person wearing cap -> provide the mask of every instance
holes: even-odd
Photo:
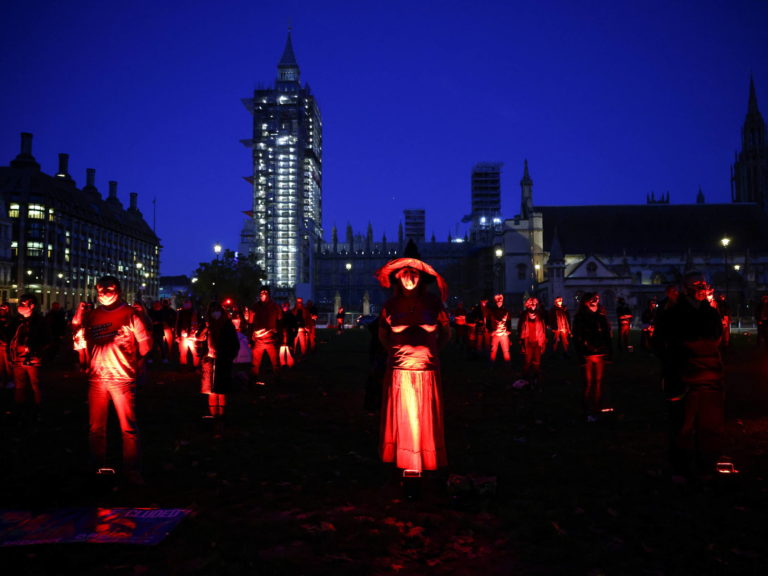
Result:
[[[444,432],[439,350],[450,340],[450,321],[442,303],[447,299],[447,286],[441,276],[430,266],[417,258],[408,257],[392,260],[376,272],[376,276],[383,287],[393,289],[393,296],[387,300],[381,311],[378,336],[387,352],[387,371],[384,381],[382,399],[380,453],[382,461],[395,463],[405,477],[420,477],[423,470],[434,470],[447,464]],[[426,290],[429,283],[436,283],[440,294]]]
[[[585,293],[582,298],[579,308],[574,318],[573,335],[574,347],[582,365],[583,389],[583,406],[586,416],[587,422],[596,422],[602,410],[603,382],[606,358],[610,357],[612,351],[611,342],[611,330],[607,319],[603,311],[600,307],[600,296],[596,293]]]
[[[664,378],[664,392],[667,400],[669,416],[669,454],[673,481],[682,483],[713,473],[720,449],[722,428],[724,423],[724,371],[720,348],[723,326],[718,310],[707,302],[708,285],[702,273],[693,271],[684,276],[683,290],[674,304],[664,311],[657,320],[653,343],[665,369]]]
[[[76,330],[75,339],[76,347],[86,346],[88,361],[89,442],[91,457],[97,473],[115,473],[107,464],[107,438],[109,403],[113,404],[121,428],[123,470],[128,481],[135,484],[143,484],[140,468],[140,443],[136,412],[136,381],[139,374],[139,358],[148,354],[152,349],[152,335],[140,314],[122,299],[120,283],[114,276],[103,276],[96,283],[98,306],[87,312],[84,302],[71,322]]]

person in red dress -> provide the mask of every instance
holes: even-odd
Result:
[[[447,286],[444,280],[431,266],[416,258],[400,258],[391,261],[376,272],[376,276],[383,287],[393,287],[394,294],[384,305],[380,313],[379,337],[387,353],[387,373],[383,385],[380,454],[382,461],[395,463],[405,477],[420,477],[423,470],[434,470],[447,465],[444,431],[439,351],[450,339],[450,322],[443,305],[447,297]],[[440,295],[426,289],[429,283],[437,283]]]

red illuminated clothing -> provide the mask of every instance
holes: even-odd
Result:
[[[523,378],[532,381],[538,379],[540,372],[541,358],[546,346],[546,328],[544,318],[544,312],[538,309],[532,310],[527,309],[522,312],[518,324],[518,335],[523,357],[523,364],[522,368]]]
[[[146,342],[151,346],[152,336],[142,319],[133,308],[122,301],[116,308],[110,308],[101,306],[91,311],[84,319],[82,328],[89,355],[91,359],[88,374],[91,381],[97,380],[107,382],[130,382],[136,380],[139,355],[139,343]]]
[[[395,462],[398,468],[420,471],[434,469],[447,464],[445,444],[438,354],[440,345],[450,338],[450,324],[439,297],[429,293],[396,295],[385,304],[380,317],[379,336],[388,353],[388,375],[383,404],[380,451],[383,462]]]

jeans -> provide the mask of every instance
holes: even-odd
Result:
[[[252,351],[252,374],[256,376],[260,373],[264,354],[266,353],[271,363],[273,373],[277,373],[279,369],[280,365],[278,358],[277,340],[272,336],[268,337],[254,338],[254,345]]]
[[[107,421],[110,399],[113,404],[120,424],[122,439],[123,465],[127,471],[139,471],[140,453],[139,431],[137,425],[135,401],[136,397],[136,386],[134,381],[121,382],[91,381],[89,387],[89,414],[90,418],[89,439],[91,457],[95,466],[101,468],[106,466],[107,438]]]
[[[501,349],[504,361],[508,363],[511,362],[509,336],[505,334],[498,334],[494,332],[491,336],[490,351],[490,358],[491,362],[495,362],[496,358],[497,350]]]

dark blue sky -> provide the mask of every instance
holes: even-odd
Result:
[[[503,211],[508,218],[517,214],[524,158],[529,161],[537,205],[643,203],[648,193],[670,193],[672,203],[692,203],[700,187],[708,202],[730,202],[729,170],[740,142],[751,74],[764,116],[768,116],[768,1],[760,0],[535,1],[324,1],[191,0],[171,2],[135,0],[131,2],[27,0],[3,3],[0,13],[0,163],[6,165],[18,152],[20,131],[34,133],[33,152],[46,173],[56,172],[59,152],[70,153],[70,173],[83,186],[86,168],[95,168],[98,189],[106,196],[109,180],[118,180],[118,196],[127,206],[129,192],[138,192],[139,207],[163,241],[161,274],[190,274],[201,261],[211,260],[215,241],[236,250],[244,211],[250,208],[250,153],[239,141],[250,137],[251,117],[239,100],[272,83],[290,24],[303,82],[309,83],[319,103],[324,123],[324,224],[327,240],[335,223],[343,236],[348,221],[361,233],[371,221],[376,239],[395,239],[404,208],[427,209],[427,234],[442,240],[463,230],[458,223],[470,208],[469,180],[472,167],[482,161],[503,162]]]

